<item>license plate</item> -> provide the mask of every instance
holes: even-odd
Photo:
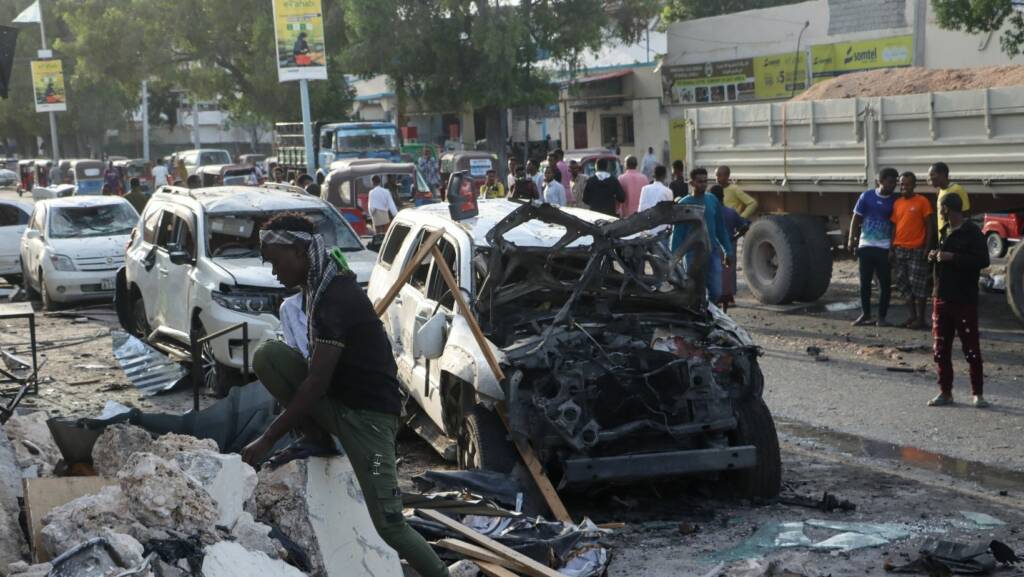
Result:
[[[115,281],[114,277],[109,279],[104,279],[101,284],[101,290],[115,290]]]

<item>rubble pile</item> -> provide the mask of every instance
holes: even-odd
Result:
[[[44,411],[37,411],[26,414],[17,414],[11,417],[5,425],[7,435],[11,440],[23,478],[45,477],[54,475],[54,468],[61,459],[61,453],[53,439],[46,423],[48,416]]]

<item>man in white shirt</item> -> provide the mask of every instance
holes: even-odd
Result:
[[[398,212],[391,194],[390,190],[381,186],[381,179],[379,175],[372,176],[372,183],[374,187],[369,193],[368,204],[367,208],[369,212],[374,229],[377,234],[382,234],[386,233],[391,220]]]
[[[307,324],[307,317],[304,307],[304,293],[300,292],[285,299],[282,303],[279,311],[282,333],[285,343],[299,351],[305,358],[309,359]]]
[[[168,170],[162,158],[156,162],[151,171],[152,179],[153,183],[152,190],[154,192],[159,189],[159,188],[168,184]]]
[[[652,172],[654,179],[652,183],[642,188],[638,207],[638,211],[643,211],[653,207],[660,202],[673,202],[673,194],[670,188],[664,184],[667,174],[667,170],[665,166],[661,165],[657,165]],[[651,234],[657,234],[671,227],[668,225],[661,225],[650,230]]]
[[[544,203],[560,206],[565,206],[566,200],[565,189],[560,182],[561,174],[559,170],[553,165],[550,164],[546,167],[544,175],[545,185],[543,196]]]
[[[641,165],[641,172],[650,180],[654,178],[654,170],[658,164],[657,159],[654,153],[653,147],[648,147],[647,153],[643,157]]]

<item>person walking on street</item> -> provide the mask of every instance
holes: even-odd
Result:
[[[643,157],[641,163],[641,172],[647,177],[649,182],[653,181],[654,177],[654,171],[658,164],[657,158],[655,156],[653,147],[648,147],[647,151]]]
[[[667,176],[667,169],[662,165],[657,165],[653,172],[654,181],[642,188],[638,209],[638,213],[655,206],[661,202],[673,202],[673,195],[671,190],[663,183]],[[658,234],[670,228],[670,225],[665,224],[651,229],[651,233]]]
[[[572,180],[572,176],[568,165],[564,159],[565,154],[563,149],[559,148],[554,151],[556,159],[556,165],[561,177],[559,181],[565,190],[566,200],[565,206],[574,206],[579,200],[573,193],[571,185]]]
[[[731,174],[731,170],[729,166],[723,165],[718,167],[715,173],[716,181],[723,189],[724,205],[734,210],[743,218],[751,221],[758,211],[759,205],[758,201],[752,197],[736,184],[730,181]]]
[[[900,176],[899,183],[901,196],[894,201],[892,219],[894,227],[892,255],[895,284],[906,297],[910,316],[901,326],[915,330],[923,329],[926,325],[925,309],[929,295],[930,268],[927,259],[927,253],[933,243],[933,229],[931,225],[932,208],[930,203],[924,196],[915,193],[916,175],[912,172],[905,172]]]
[[[735,304],[734,298],[737,288],[736,248],[738,241],[749,229],[750,221],[745,219],[735,210],[723,204],[721,208],[726,231],[731,241],[733,248],[733,253],[729,258],[722,282],[722,292],[718,303],[721,309],[726,313],[729,306]],[[722,202],[724,198],[724,190],[721,185],[717,184],[710,187],[708,191]]]
[[[635,156],[631,155],[626,158],[626,170],[618,179],[625,193],[625,200],[619,208],[619,215],[624,218],[632,215],[637,212],[642,188],[650,183],[649,179],[637,170],[638,165],[638,161]]]
[[[871,304],[872,279],[877,278],[879,286],[879,316],[876,324],[880,327],[890,326],[887,316],[891,292],[891,273],[889,255],[892,242],[894,193],[899,175],[895,168],[883,168],[877,175],[878,186],[861,194],[854,208],[847,246],[854,250],[859,262],[861,314],[853,323],[854,327],[872,323]]]
[[[597,160],[595,174],[588,179],[584,189],[582,202],[592,210],[612,216],[617,216],[618,204],[625,201],[626,197],[619,180],[611,176],[608,171],[609,163],[608,158],[601,158]]]
[[[154,165],[151,170],[151,174],[153,182],[153,190],[154,192],[161,187],[169,184],[168,177],[168,170],[162,157]]]
[[[690,195],[676,201],[680,204],[703,206],[705,226],[711,243],[708,249],[708,261],[706,271],[707,299],[711,303],[718,303],[721,295],[723,271],[734,251],[731,240],[726,230],[721,204],[715,196],[706,193],[708,174],[705,168],[695,168],[690,171]],[[671,249],[673,253],[683,242],[689,233],[690,224],[677,224],[674,228],[671,241]]]
[[[53,187],[64,183],[63,172],[60,166],[60,162],[53,162],[48,175],[49,181]]]
[[[571,191],[573,197],[576,205],[580,205],[584,207],[583,198],[585,186],[587,181],[587,177],[578,161],[572,159],[569,164]]]
[[[130,181],[130,191],[123,196],[136,210],[141,216],[149,199],[141,190],[140,178],[134,177]]]
[[[550,164],[546,167],[545,174],[545,187],[543,197],[544,202],[550,204],[558,206],[566,206],[566,193],[565,189],[560,182],[561,174],[557,167]]]
[[[285,433],[299,429],[308,440],[333,445],[332,436],[339,440],[352,466],[373,525],[383,540],[424,577],[447,577],[449,571],[421,535],[410,527],[404,518],[396,464],[396,436],[399,428],[402,398],[392,348],[379,318],[339,251],[330,251],[312,221],[297,213],[283,213],[271,218],[259,231],[261,258],[271,263],[273,273],[284,286],[300,288],[305,296],[309,354],[309,361],[299,351],[278,340],[265,341],[254,351],[253,366],[258,378],[285,409],[258,438],[243,449],[242,456],[246,463],[258,465]]]
[[[943,162],[936,162],[929,168],[929,182],[937,191],[938,196],[937,201],[937,205],[941,206],[941,202],[944,197],[950,194],[956,194],[961,198],[962,208],[962,212],[969,213],[971,208],[969,197],[965,190],[961,185],[950,182],[949,174],[950,170],[947,164]],[[937,225],[936,230],[940,230],[948,224],[940,209],[937,215]]]
[[[370,214],[372,224],[376,233],[381,234],[386,233],[391,220],[396,216],[398,211],[391,194],[391,191],[381,185],[381,177],[375,174],[372,178],[373,187],[369,193],[367,209]]]
[[[433,155],[430,146],[424,146],[422,150],[422,155],[417,161],[417,167],[432,192],[438,190],[440,185],[440,178],[439,167],[437,159]]]
[[[114,166],[113,161],[108,161],[108,165],[104,172],[104,183],[109,185],[114,194],[123,197],[124,191],[120,173]]]
[[[673,193],[674,198],[679,199],[689,195],[688,180],[685,170],[683,161],[679,160],[675,160],[672,164],[672,179],[669,186]]]
[[[479,198],[484,199],[492,199],[499,198],[504,199],[506,196],[506,191],[504,185],[497,180],[497,174],[495,169],[489,169],[486,173],[486,179],[484,184],[480,186],[479,194]]]
[[[973,406],[980,408],[989,406],[983,395],[983,365],[980,347],[977,309],[980,271],[990,265],[985,238],[979,227],[964,217],[962,198],[957,194],[946,194],[938,205],[946,224],[938,233],[938,247],[928,253],[929,261],[934,262],[934,276],[932,324],[933,348],[940,393],[929,402],[928,406],[945,406],[953,403],[952,387],[954,376],[952,361],[952,348],[954,335],[959,337],[969,369]]]

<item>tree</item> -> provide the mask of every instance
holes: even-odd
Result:
[[[932,0],[937,22],[942,28],[962,31],[972,34],[996,32],[1003,30],[1000,40],[1001,47],[1004,53],[1011,58],[1021,54],[1024,43],[1024,14],[1016,7],[1019,3],[1012,0]]]
[[[748,10],[764,8],[794,3],[801,0],[723,0],[716,2],[704,0],[668,0],[662,12],[662,21],[666,23],[696,19]]]

